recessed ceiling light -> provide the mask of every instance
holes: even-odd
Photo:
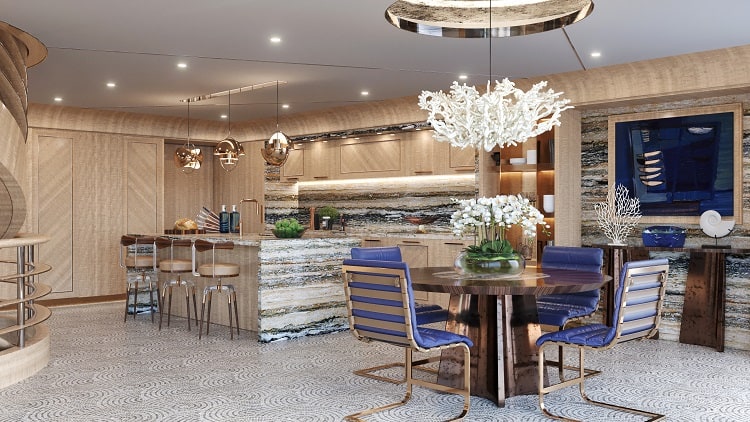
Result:
[[[182,69],[187,68],[187,64],[183,62],[181,62],[177,64],[177,67]]]
[[[361,91],[361,95],[363,96],[367,96],[369,95],[369,91]]]
[[[457,77],[461,80],[465,80],[469,77],[465,74],[461,74]]]
[[[107,82],[106,86],[110,88],[112,88],[116,87],[116,83],[114,82]]]
[[[595,57],[596,58],[601,56],[601,52],[592,52],[591,55],[591,57]]]
[[[282,108],[287,109],[290,107],[289,104],[284,104],[283,103]]]
[[[276,36],[274,36],[269,39],[271,43],[280,43],[282,41],[280,37]]]
[[[221,114],[223,115],[220,115],[221,120],[222,119],[226,119],[228,116],[225,114]]]
[[[54,101],[57,102],[62,102],[63,100],[63,98],[61,97],[54,97]]]

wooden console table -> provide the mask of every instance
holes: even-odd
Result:
[[[683,252],[688,254],[689,260],[679,339],[681,343],[713,347],[718,351],[724,351],[726,283],[726,255],[735,254],[750,254],[750,249],[714,248],[710,247],[700,248],[691,247],[675,248],[638,246],[592,245],[604,249],[604,272],[619,281],[622,265],[629,261],[649,259],[651,252],[661,251],[668,252]],[[613,290],[611,288],[606,291],[604,304],[607,320],[611,320],[611,312],[614,308]]]

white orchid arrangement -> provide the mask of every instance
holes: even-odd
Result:
[[[557,98],[563,94],[552,90],[542,91],[548,81],[541,81],[525,92],[515,87],[514,83],[506,78],[501,82],[495,81],[494,91],[488,81],[486,93],[482,95],[472,86],[460,85],[454,80],[450,93],[423,91],[419,97],[419,107],[429,112],[428,121],[434,129],[434,138],[438,141],[450,142],[454,146],[462,147],[483,148],[489,152],[496,146],[514,145],[548,131],[554,126],[560,126],[561,111],[574,107],[568,105],[570,100]]]
[[[469,233],[477,234],[477,243],[467,248],[468,253],[505,253],[514,251],[505,236],[506,230],[515,225],[521,226],[525,237],[534,237],[540,224],[545,231],[550,227],[544,220],[544,215],[525,198],[520,195],[499,195],[492,198],[482,197],[477,199],[453,200],[458,205],[458,209],[451,215],[451,223],[453,227],[453,233],[458,236]]]

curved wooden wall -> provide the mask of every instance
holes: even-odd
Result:
[[[0,22],[0,101],[4,106],[0,111],[0,238],[11,238],[19,231],[25,220],[26,214],[26,203],[22,188],[18,180],[24,171],[24,166],[17,161],[24,156],[25,142],[28,132],[27,107],[27,78],[26,69],[42,61],[46,56],[46,48],[34,37],[4,22]]]

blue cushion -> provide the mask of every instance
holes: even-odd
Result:
[[[433,324],[431,323],[445,322],[448,317],[448,310],[441,308],[437,309],[428,311],[420,311],[419,306],[417,304],[416,319],[418,325]]]
[[[563,342],[575,345],[584,345],[592,347],[602,347],[608,345],[614,337],[615,333],[615,328],[600,324],[591,324],[548,333],[540,336],[536,343],[539,347],[546,341]]]
[[[573,305],[558,304],[552,303],[537,303],[537,310],[539,318],[540,324],[551,325],[561,327],[565,325],[569,319],[576,318],[581,318],[589,315],[593,313],[592,308]]]
[[[577,270],[583,271],[600,272],[603,261],[603,250],[599,248],[556,246],[548,246],[543,249],[541,264],[543,268],[551,268]]]
[[[471,347],[473,346],[473,343],[468,337],[458,334],[442,330],[438,330],[424,327],[417,327],[417,331],[422,341],[417,343],[424,348],[432,348],[454,343],[464,343]]]
[[[351,249],[351,255],[352,259],[362,259],[384,261],[402,261],[401,251],[399,247],[356,247]]]

